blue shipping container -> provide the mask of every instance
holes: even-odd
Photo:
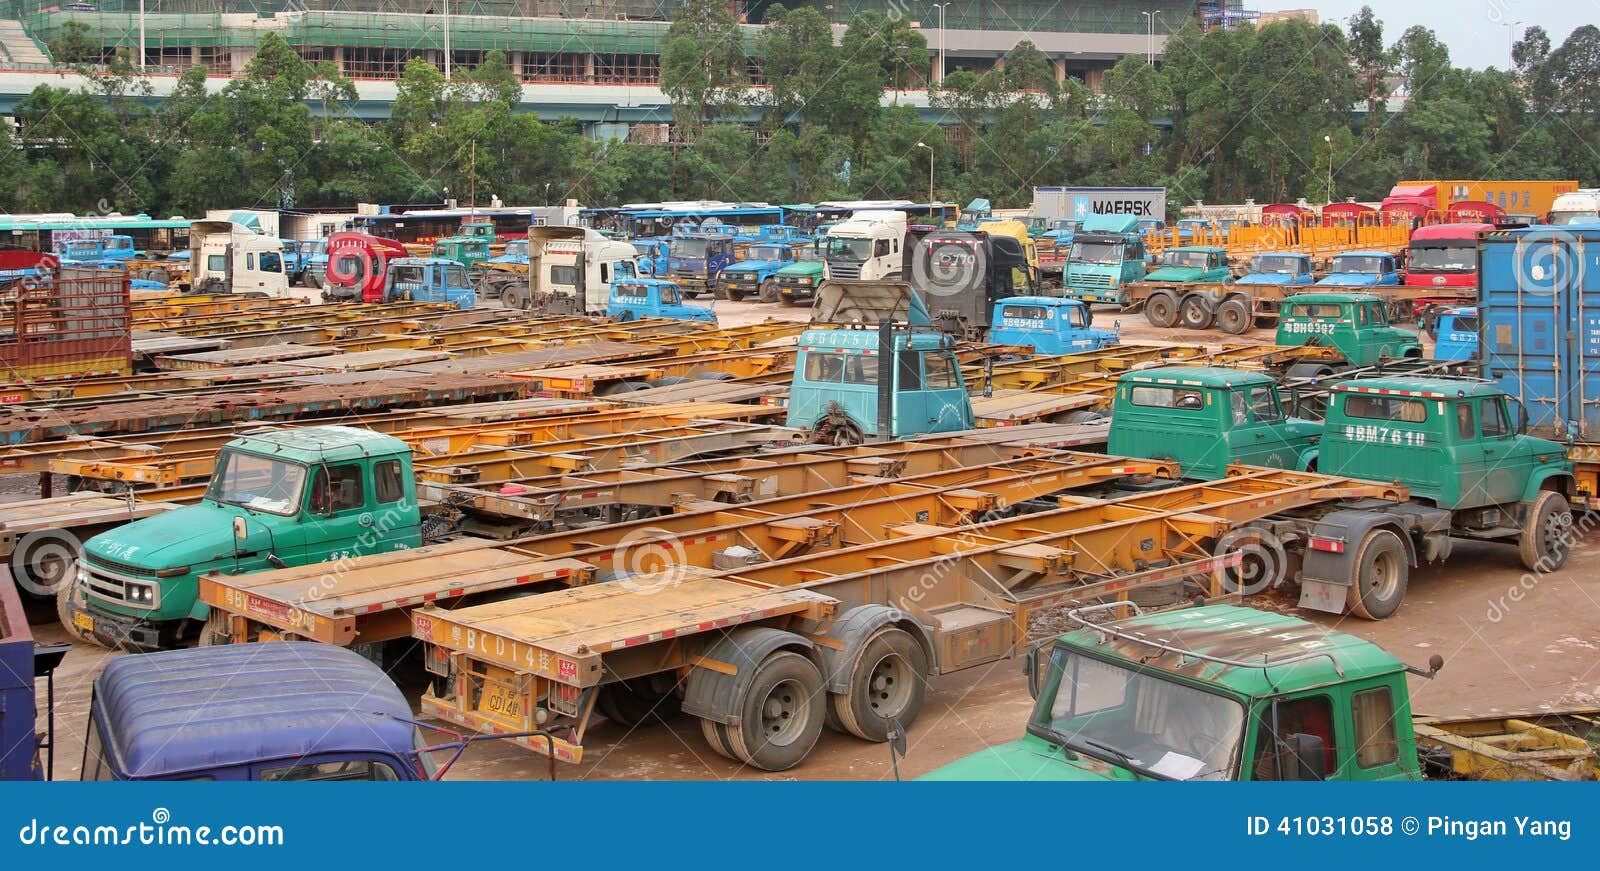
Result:
[[[1479,248],[1480,306],[1480,344],[1485,374],[1520,404],[1532,433],[1579,442],[1600,442],[1600,228],[1533,227],[1485,234]]]

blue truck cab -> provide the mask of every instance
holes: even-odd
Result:
[[[1125,305],[1127,300],[1126,284],[1142,280],[1145,275],[1145,252],[1139,219],[1132,215],[1096,215],[1086,217],[1075,234],[1068,260],[1063,269],[1062,281],[1066,295],[1085,301]]]
[[[722,269],[718,281],[719,296],[736,302],[750,296],[758,296],[761,302],[776,302],[781,298],[777,272],[796,261],[795,247],[789,243],[764,242],[751,245],[745,250],[745,258]]]
[[[465,266],[456,260],[429,257],[425,258],[400,258],[389,262],[384,291],[384,301],[410,300],[420,302],[448,303],[466,311],[476,306],[476,297]]]
[[[305,264],[302,277],[303,284],[319,288],[325,283],[329,259],[328,250],[328,237],[322,237],[311,242],[304,258]]]
[[[631,242],[638,255],[638,265],[640,274],[649,277],[667,277],[669,268],[669,255],[670,239],[662,237],[635,238]]]
[[[513,239],[506,242],[502,253],[489,258],[485,263],[515,266],[526,266],[530,263],[529,244],[528,239]]]
[[[115,234],[101,237],[69,240],[61,245],[59,255],[62,261],[71,265],[98,265],[104,263],[120,266],[138,257],[131,236]]]
[[[1057,355],[1091,351],[1119,344],[1119,329],[1106,330],[1092,327],[1092,310],[1080,300],[1054,297],[1025,296],[1002,299],[995,303],[988,340],[991,344],[1031,346],[1037,354]]]
[[[94,682],[81,774],[81,780],[294,781],[416,781],[433,779],[438,772],[404,696],[382,669],[348,648],[312,642],[288,641],[217,646],[120,656],[112,660]]]
[[[1059,248],[1070,246],[1081,222],[1071,218],[1056,218],[1051,221],[1049,226],[1040,236],[1040,241],[1053,243]]]
[[[702,293],[714,293],[720,272],[733,263],[735,241],[732,233],[717,232],[715,228],[692,228],[681,233],[675,228],[669,244],[668,273],[664,277],[676,282],[684,295],[691,299]]]
[[[1394,254],[1381,251],[1351,251],[1336,255],[1332,260],[1329,273],[1315,284],[1322,286],[1357,287],[1397,286],[1402,282]]]
[[[901,327],[890,331],[892,367],[881,366],[884,332],[875,328],[807,329],[799,338],[796,364],[788,400],[787,426],[808,430],[814,442],[854,445],[879,436],[897,439],[932,433],[961,431],[974,428],[972,408],[955,354],[955,338],[938,330]],[[880,389],[888,390],[890,415],[885,433],[879,419]]]
[[[1313,283],[1313,267],[1310,255],[1298,252],[1259,253],[1251,259],[1248,273],[1235,281],[1238,285],[1271,286],[1309,285]]]
[[[710,308],[684,303],[679,287],[672,281],[650,278],[639,278],[612,282],[605,315],[625,322],[646,318],[668,318],[716,324],[716,317]]]
[[[1436,324],[1437,336],[1433,355],[1435,359],[1465,361],[1477,358],[1479,349],[1479,313],[1477,307],[1450,307],[1439,313]]]

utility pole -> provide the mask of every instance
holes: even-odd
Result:
[[[143,72],[146,67],[145,55],[146,47],[146,33],[145,0],[139,0],[138,12],[139,22],[139,50],[138,69]]]
[[[917,147],[923,148],[928,150],[930,163],[929,168],[928,203],[931,208],[934,203],[934,183],[935,161],[935,153],[931,146],[920,141],[916,143]]]
[[[1328,166],[1326,180],[1326,186],[1327,200],[1329,204],[1335,202],[1332,177],[1333,177],[1333,165],[1334,151],[1331,136],[1325,134],[1324,140],[1328,147]]]
[[[446,81],[451,80],[452,62],[451,35],[450,26],[450,0],[443,0],[443,26],[444,58],[443,71]]]

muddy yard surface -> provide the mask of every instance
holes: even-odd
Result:
[[[1433,680],[1411,678],[1415,709],[1424,714],[1490,713],[1600,703],[1600,533],[1591,533],[1560,572],[1535,578],[1525,573],[1512,546],[1460,542],[1448,564],[1414,570],[1405,604],[1395,616],[1380,623],[1314,614],[1316,622],[1364,637],[1420,667],[1435,653],[1445,657],[1446,668]],[[604,722],[589,731],[583,764],[560,766],[558,779],[695,779],[893,779],[889,749],[826,730],[809,759],[791,772],[773,774],[743,767],[709,750],[693,717],[681,717],[666,725],[629,730]],[[924,710],[910,730],[908,756],[900,762],[900,776],[913,777],[988,746],[1020,737],[1032,704],[1017,659],[1004,661],[931,680]],[[76,644],[57,676],[58,779],[77,778],[91,684],[111,652]],[[474,748],[451,772],[452,779],[545,779],[549,768],[543,758],[511,746],[491,744]],[[1121,316],[1125,342],[1272,342],[1271,331],[1260,330],[1241,337],[1150,327],[1140,315]],[[714,306],[724,327],[758,322],[769,317],[804,321],[806,308],[719,301]],[[67,640],[48,605],[32,609],[36,634],[42,642]],[[1294,612],[1290,599],[1270,595],[1249,600],[1255,606]],[[398,674],[410,694],[420,693],[421,683],[414,675]],[[1101,310],[1096,325],[1107,326],[1119,316]]]

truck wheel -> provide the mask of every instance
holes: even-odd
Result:
[[[776,303],[780,298],[780,292],[775,278],[768,278],[761,283],[759,293],[759,302],[766,303]]]
[[[1361,545],[1356,558],[1357,575],[1347,594],[1347,608],[1349,612],[1364,619],[1379,620],[1389,617],[1398,609],[1405,595],[1408,582],[1409,567],[1406,549],[1398,536],[1390,530],[1380,529],[1369,533]]]
[[[232,643],[232,636],[227,630],[227,615],[218,608],[213,607],[201,627],[198,638],[197,645],[201,647],[224,645]]]
[[[1215,316],[1215,312],[1209,299],[1196,295],[1191,295],[1183,300],[1179,307],[1179,317],[1184,328],[1194,330],[1203,330],[1208,329],[1212,326]]]
[[[820,673],[813,661],[800,654],[785,649],[771,654],[760,664],[736,705],[740,718],[738,725],[727,725],[728,745],[738,759],[763,770],[783,771],[799,763],[815,745],[824,724],[825,693]]]
[[[69,605],[77,587],[76,580],[61,589],[56,595],[57,614],[60,623],[71,638],[77,641],[98,646],[102,646],[93,636],[86,634],[74,625]]]
[[[1528,506],[1527,519],[1518,540],[1521,562],[1530,571],[1551,572],[1561,568],[1567,560],[1571,547],[1572,513],[1565,498],[1560,492],[1544,491]]]
[[[847,691],[842,694],[829,694],[833,715],[846,731],[864,740],[879,743],[888,740],[891,719],[908,728],[914,722],[923,704],[926,689],[927,661],[925,653],[913,637],[902,629],[887,627],[877,633],[864,644],[850,672]]]
[[[1253,322],[1249,304],[1245,300],[1235,297],[1224,301],[1216,310],[1216,323],[1218,327],[1228,334],[1240,335],[1249,331],[1252,326]]]
[[[1160,328],[1169,328],[1176,324],[1178,319],[1178,307],[1176,298],[1170,293],[1164,292],[1156,292],[1149,297],[1145,304],[1145,314],[1148,322],[1153,326]]]
[[[727,289],[719,292],[721,297],[734,302],[740,302],[744,300],[745,296],[744,292],[731,289]]]
[[[649,677],[630,681],[621,681],[603,686],[597,699],[597,705],[607,718],[630,729],[642,726],[662,724],[681,712],[681,700],[670,687],[664,692],[652,685]]]
[[[727,727],[720,723],[707,719],[701,719],[700,724],[703,737],[713,751],[728,759],[738,761],[732,751],[728,746],[727,737]]]

